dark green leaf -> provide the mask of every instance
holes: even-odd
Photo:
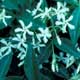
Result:
[[[8,80],[23,80],[23,77],[21,76],[9,76],[5,79]]]
[[[76,44],[79,37],[80,29],[80,7],[79,7],[75,9],[72,14],[73,18],[71,22],[71,25],[72,23],[75,27],[75,29],[73,30],[69,29],[69,33],[72,41],[74,45],[75,44]]]
[[[0,60],[0,77],[2,77],[6,76],[7,73],[10,67],[10,66],[12,59],[12,54],[10,52],[10,54],[4,57]]]
[[[52,53],[52,41],[48,44],[45,45],[47,46],[41,49],[41,54],[39,56],[39,64],[41,64],[47,61],[50,56]]]
[[[61,1],[66,2],[70,4],[76,6],[74,5],[78,5],[78,0],[54,0],[57,1]]]
[[[0,80],[6,80],[6,77],[0,77]]]
[[[65,65],[64,67],[61,63],[59,66],[59,71],[54,73],[56,74],[56,75],[66,79],[68,80],[69,76],[69,72],[68,72],[66,67],[65,69]]]
[[[4,6],[8,9],[18,9],[18,0],[4,0],[4,3],[3,1]]]
[[[31,4],[29,3],[25,0],[4,0],[3,5],[8,9],[13,9],[18,10],[20,8],[18,7],[25,8],[26,8],[27,2],[29,6]]]
[[[73,56],[77,59],[80,58],[80,52],[77,51],[75,47],[70,40],[66,38],[63,38],[61,39],[62,43],[60,46],[57,41],[58,40],[54,40],[54,43],[56,47],[65,52],[68,53]]]
[[[28,49],[27,54],[25,60],[24,67],[25,73],[28,78],[28,80],[50,80],[46,78],[39,72],[39,67],[38,60],[33,50],[31,45],[27,47],[29,48]]]

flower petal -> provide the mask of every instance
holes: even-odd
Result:
[[[56,21],[55,24],[58,25],[62,25],[64,23],[60,21]]]
[[[62,7],[62,3],[58,2],[57,3],[57,8],[58,10]]]
[[[21,25],[24,30],[25,23],[24,25],[24,22],[21,20],[19,20],[19,22]]]
[[[67,20],[68,22],[72,20],[73,18],[73,16],[70,16]]]
[[[33,35],[35,34],[31,31],[27,30],[27,32],[29,35]]]
[[[24,31],[20,28],[17,28],[16,27],[15,32],[21,32]]]
[[[75,29],[74,25],[68,23],[68,27],[71,29]]]
[[[32,25],[32,22],[31,21],[27,27],[28,30]]]

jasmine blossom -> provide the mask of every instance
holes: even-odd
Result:
[[[61,2],[57,2],[57,8],[52,7],[53,13],[52,14],[53,16],[56,15],[58,20],[59,20],[63,17],[61,16],[65,16],[65,13],[69,11],[69,8],[66,7],[66,3],[62,4]]]
[[[19,62],[18,67],[22,66],[24,64],[24,60],[27,54],[27,47],[26,45],[26,49],[22,48],[17,49],[21,52],[17,55],[17,58],[21,59],[20,60],[20,64]]]
[[[1,53],[4,53],[3,56],[5,56],[12,52],[12,48],[15,48],[14,45],[11,42],[7,42],[5,39],[2,39],[0,42],[5,46],[1,47],[0,51]],[[4,52],[5,52],[5,53]]]
[[[70,16],[67,20],[63,15],[62,20],[63,21],[56,21],[55,25],[56,24],[58,26],[62,26],[61,29],[63,33],[64,33],[68,32],[66,30],[67,25],[71,30],[75,29],[74,25],[70,24],[70,22],[73,18],[73,16]]]
[[[15,32],[19,33],[17,32],[22,32],[23,34],[23,38],[26,39],[26,33],[30,35],[34,35],[34,33],[33,32],[29,30],[32,26],[32,22],[31,22],[26,26],[22,20],[19,20],[20,25],[21,23],[21,28],[17,28],[16,27]]]
[[[6,10],[4,8],[0,14],[0,21],[2,21],[6,27],[7,25],[6,19],[12,18],[12,16],[7,16],[6,14]]]
[[[43,19],[46,17],[48,17],[50,19],[51,18],[50,15],[51,8],[48,9],[46,6],[44,12],[42,9],[41,13],[37,14],[39,15],[34,16],[34,19],[39,18],[39,17]]]
[[[41,12],[41,8],[40,8],[43,1],[44,0],[40,0],[37,5],[36,7],[37,8],[33,10],[32,13],[33,16],[36,15],[37,11],[40,10]]]
[[[17,42],[19,43],[15,44],[16,48],[20,49],[22,45],[25,49],[27,47],[26,40],[23,38],[22,38],[20,34],[17,34],[15,38],[14,36],[12,40]]]
[[[40,8],[43,1],[44,0],[40,0],[37,5],[35,9],[31,11],[31,10],[26,9],[26,11],[32,14],[32,16],[35,16],[37,13],[37,11],[42,11],[42,9]]]
[[[67,53],[67,54],[63,61],[66,65],[66,68],[70,67],[74,62],[75,61],[74,57],[70,55]]]
[[[45,44],[42,44],[39,42],[36,43],[35,39],[33,37],[32,42],[33,48],[37,48],[37,49],[40,53],[40,48],[43,47],[45,47]]]
[[[41,38],[43,38],[44,43],[47,43],[49,38],[51,38],[51,34],[48,28],[46,27],[45,29],[42,28],[38,28],[38,30],[42,33],[38,33],[37,36],[38,39],[41,43]]]

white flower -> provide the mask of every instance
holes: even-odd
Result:
[[[65,65],[66,63],[66,68],[70,67],[74,62],[75,60],[73,56],[69,55],[69,53],[67,53],[66,57],[64,57],[64,53],[62,52],[60,52],[60,54],[59,58],[60,56],[59,61],[63,60],[62,61]]]
[[[40,17],[43,19],[46,17],[48,17],[50,20],[50,14],[51,8],[47,9],[49,8],[45,7],[45,10],[42,10],[41,13],[37,14],[39,15],[34,16],[34,19]]]
[[[64,34],[66,31],[66,27],[68,26],[71,30],[75,29],[74,25],[73,25],[69,23],[73,18],[73,16],[71,16],[67,19],[66,20],[64,15],[62,18],[62,21],[56,21],[55,25],[56,24],[58,26],[62,25],[60,26],[62,26],[61,29]]]
[[[38,30],[42,33],[38,33],[37,36],[38,39],[41,43],[41,38],[43,38],[44,43],[47,43],[49,38],[51,38],[51,34],[48,28],[46,27],[45,29],[42,28],[38,28]]]
[[[33,10],[32,13],[33,16],[36,15],[37,11],[40,10],[41,12],[41,8],[40,8],[43,1],[44,0],[40,0],[37,5],[36,7],[37,8]]]
[[[19,62],[18,67],[22,66],[24,64],[24,60],[26,56],[27,52],[27,48],[26,50],[23,48],[18,49],[20,50],[20,52],[17,57],[18,58],[20,59],[20,64]]]
[[[6,20],[4,19],[11,18],[13,16],[8,16],[7,17],[6,12],[4,8],[0,14],[0,21],[3,21],[4,25],[7,26]]]
[[[66,58],[62,61],[65,63],[66,63],[66,68],[70,67],[74,62],[75,61],[74,57],[68,54],[67,53],[67,57],[64,57]]]
[[[32,22],[31,22],[26,26],[22,20],[19,20],[20,24],[21,24],[21,28],[17,28],[16,27],[15,32],[22,32],[23,34],[23,38],[26,39],[26,33],[30,35],[34,35],[34,33],[33,32],[29,30],[32,26]]]
[[[40,0],[37,5],[35,9],[32,11],[31,11],[27,9],[26,10],[27,12],[32,13],[32,16],[35,16],[37,12],[38,11],[42,11],[41,8],[40,8],[43,1],[44,0]]]
[[[17,34],[16,37],[15,37],[11,40],[17,41],[15,42],[19,42],[15,45],[17,49],[20,49],[22,45],[24,48],[27,48],[26,40],[23,38],[22,38],[20,34]]]
[[[40,42],[35,42],[35,40],[36,39],[32,38],[32,42],[33,48],[37,48],[37,49],[40,53],[40,48],[43,47],[45,47],[45,44],[41,44]]]
[[[10,42],[8,42],[4,39],[3,39],[0,41],[4,46],[0,48],[0,52],[5,54],[2,55],[5,56],[9,54],[10,52],[11,54],[12,48],[15,48],[13,44]]]
[[[52,8],[53,12],[54,11],[53,15],[56,15],[58,20],[60,20],[61,19],[63,15],[65,15],[66,12],[69,11],[69,8],[66,7],[66,3],[62,4],[61,2],[57,2],[57,8]]]

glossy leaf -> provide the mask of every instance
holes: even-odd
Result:
[[[78,0],[54,0],[57,1],[61,1],[66,2],[72,5],[78,5]]]
[[[10,67],[10,66],[12,59],[12,54],[10,52],[10,54],[3,57],[0,61],[0,77],[2,77],[6,76],[7,73]]]
[[[72,16],[73,14],[73,20],[72,18],[71,25],[72,23],[75,27],[75,29],[73,30],[69,29],[69,33],[72,41],[74,45],[75,44],[76,44],[78,40],[80,32],[80,7],[78,7],[73,11]]]
[[[11,9],[14,10],[12,9],[18,10],[20,5],[21,8],[26,8],[26,5],[27,1],[25,0],[4,0],[3,4],[7,9]],[[29,2],[28,7],[30,4]]]
[[[33,50],[31,45],[27,47],[29,48],[28,49],[27,54],[25,59],[24,68],[25,73],[28,79],[29,80],[50,80],[46,78],[40,73],[39,68],[38,60]]]
[[[49,58],[52,53],[52,47],[51,49],[52,45],[52,40],[50,43],[45,46],[47,47],[42,48],[39,56],[39,64],[41,64],[47,61],[48,61]]]
[[[80,58],[80,52],[77,51],[75,47],[70,40],[66,38],[63,38],[61,39],[62,43],[61,45],[58,44],[56,40],[54,40],[54,43],[57,48],[65,52],[71,54],[69,55],[75,56],[73,57],[77,59]]]
[[[21,76],[9,76],[5,79],[8,80],[23,80],[23,77]]]

